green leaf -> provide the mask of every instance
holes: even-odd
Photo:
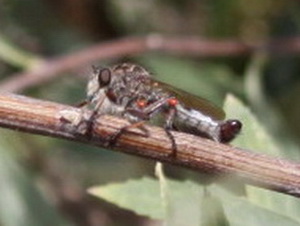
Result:
[[[256,226],[260,225],[269,226],[283,226],[281,225],[290,226],[295,226],[299,225],[299,222],[293,220],[285,216],[279,214],[253,204],[244,198],[235,196],[228,192],[218,186],[213,185],[209,187],[210,191],[219,198],[222,202],[224,211],[230,225],[233,226]]]
[[[280,151],[272,139],[267,133],[265,129],[264,129],[262,125],[246,106],[240,101],[232,95],[228,95],[225,101],[224,108],[225,113],[226,111],[227,118],[239,119],[243,124],[242,133],[231,143],[237,146],[252,150],[258,151],[265,154],[276,156],[280,155]]]
[[[262,153],[274,156],[283,156],[283,153],[279,149],[276,144],[273,138],[268,134],[264,128],[262,123],[258,121],[256,117],[252,114],[250,110],[246,107],[238,100],[234,96],[229,95],[225,102],[225,111],[228,117],[229,118],[233,118],[240,119],[243,124],[242,134],[236,139],[233,142],[234,145]],[[246,186],[247,195],[250,201],[256,204],[286,216],[288,216],[300,222],[300,202],[297,198],[282,194],[251,186]]]
[[[148,216],[148,217],[156,219],[164,219],[168,218],[169,225],[199,225],[200,221],[201,204],[201,200],[203,196],[203,189],[199,185],[189,182],[184,183],[185,186],[180,182],[168,180],[167,188],[167,205],[162,205],[165,200],[161,200],[160,185],[157,180],[148,178],[143,178],[139,180],[130,180],[124,183],[115,183],[102,186],[91,187],[88,191],[89,193],[113,203],[123,208],[131,210],[140,215]]]
[[[187,225],[191,226],[195,225],[222,225],[245,226],[269,225],[276,226],[295,226],[300,224],[289,218],[261,207],[255,205],[243,198],[237,197],[215,185],[207,187],[209,196],[202,185],[189,181],[181,181],[167,180],[167,211],[162,204],[158,180],[147,178],[143,178],[139,180],[132,180],[122,183],[118,183],[94,187],[88,190],[90,193],[124,208],[134,211],[138,214],[151,217],[157,219],[164,219],[168,218],[168,225]]]
[[[180,182],[169,180],[165,176],[162,163],[158,162],[155,168],[155,174],[158,178],[160,186],[161,198],[165,212],[164,223],[165,226],[170,226],[193,225],[202,225],[202,221],[208,221],[208,218],[205,217],[205,214],[201,213],[202,206],[204,198],[204,190],[203,186],[193,183],[188,182],[188,189],[185,194],[182,191],[182,182]],[[190,196],[186,196],[186,194],[191,194]]]
[[[148,178],[143,178],[139,180],[130,180],[124,183],[112,183],[107,185],[91,187],[87,190],[91,194],[104,199],[119,206],[133,211],[140,215],[148,216],[155,219],[164,219],[164,210],[163,210],[160,198],[160,189],[159,185],[156,180]]]

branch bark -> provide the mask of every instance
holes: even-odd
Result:
[[[279,158],[275,158],[245,150],[228,145],[218,143],[199,137],[188,134],[177,132],[172,132],[175,138],[178,150],[176,159],[169,156],[172,151],[172,146],[168,137],[160,127],[147,126],[150,135],[146,137],[139,129],[134,128],[123,134],[118,140],[114,150],[126,153],[186,167],[194,170],[205,171],[224,174],[232,174],[245,180],[245,182],[298,197],[300,197],[300,165],[290,161]],[[77,142],[82,142],[97,146],[104,147],[108,137],[114,134],[121,128],[129,124],[126,120],[107,115],[102,116],[95,120],[94,127],[91,136],[80,133],[74,125],[72,120],[81,116],[84,112],[80,109],[69,106],[51,102],[34,99],[18,95],[8,94],[0,94],[0,126],[21,131],[73,140]]]

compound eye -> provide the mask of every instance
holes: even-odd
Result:
[[[98,76],[98,80],[100,87],[103,87],[109,85],[109,84],[111,80],[111,71],[107,68],[103,68],[105,69],[101,69],[99,72]]]

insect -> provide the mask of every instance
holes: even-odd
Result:
[[[226,143],[235,138],[242,128],[242,123],[238,120],[224,120],[225,115],[222,109],[216,107],[205,99],[200,98],[161,82],[155,80],[147,70],[140,66],[134,64],[124,63],[110,68],[94,67],[93,72],[87,86],[87,102],[91,105],[94,110],[95,114],[109,114],[123,117],[132,122],[132,126],[140,126],[142,121],[152,121],[158,118],[162,118],[165,130],[172,142],[173,148],[175,151],[176,147],[174,138],[171,133],[171,130],[182,131],[209,138],[218,142]],[[128,128],[124,128],[116,137],[117,137]],[[174,150],[172,155],[177,155]]]

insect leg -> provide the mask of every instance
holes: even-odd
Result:
[[[144,108],[140,108],[128,107],[124,112],[123,114],[126,118],[126,115],[135,117],[137,120],[137,122],[135,122],[128,126],[125,126],[119,130],[116,134],[112,135],[110,139],[109,144],[111,146],[115,145],[120,136],[130,128],[139,128],[144,132],[146,136],[149,136],[149,132],[144,126],[145,121],[148,121],[153,114],[156,114],[160,112],[163,108],[163,107],[167,102],[169,98],[165,98],[165,99],[160,100],[153,103]]]
[[[142,109],[136,108],[127,108],[124,113],[124,114],[129,113],[130,115],[142,120],[134,123],[128,126],[126,126],[120,129],[116,134],[112,136],[110,143],[111,145],[115,144],[118,138],[125,132],[130,128],[136,128],[138,127],[145,132],[148,137],[148,131],[144,126],[145,120],[149,120],[152,116],[159,113],[164,110],[166,105],[170,108],[167,113],[166,122],[164,126],[164,129],[171,142],[172,146],[172,153],[169,155],[175,158],[177,153],[177,148],[176,143],[174,137],[171,132],[171,129],[173,129],[173,123],[174,117],[176,113],[176,109],[172,106],[169,105],[169,100],[172,100],[173,98],[168,97],[155,102]]]
[[[120,137],[123,133],[128,132],[129,129],[134,128],[138,128],[142,130],[145,134],[146,137],[149,136],[149,132],[144,126],[145,121],[140,121],[133,123],[129,125],[123,127],[117,132],[111,136],[110,135],[109,141],[109,145],[107,146],[114,146]]]
[[[165,98],[152,103],[147,106],[143,108],[137,108],[129,107],[125,110],[125,114],[127,113],[133,116],[143,120],[148,120],[153,116],[156,114],[157,114],[164,110],[164,108],[168,102],[170,98],[168,97],[169,98]]]
[[[87,101],[89,100],[85,100],[80,102],[76,104],[75,103],[75,107],[80,108],[84,107],[91,102]]]
[[[176,158],[177,152],[177,147],[175,139],[171,131],[173,128],[173,121],[176,113],[176,109],[175,108],[171,108],[168,112],[166,117],[166,121],[164,127],[164,129],[171,142],[172,146],[172,153],[170,155],[171,157]]]
[[[92,102],[88,100],[88,99],[84,101],[77,105],[77,107],[82,109],[83,110],[81,113],[80,117],[74,125],[76,129],[76,133],[77,132],[83,135],[86,135],[88,139],[91,139],[92,138],[92,134],[93,126],[95,118],[100,116],[99,112],[101,111],[99,110],[104,102],[105,98],[105,96],[100,96],[99,100],[96,104],[92,111],[93,112],[88,114],[84,111],[90,107],[88,105]]]
[[[101,116],[101,114],[99,114],[99,110],[104,102],[104,101],[106,97],[103,94],[99,100],[96,105],[92,112],[92,113],[89,117],[87,121],[87,125],[86,132],[87,137],[90,139],[92,138],[93,127],[94,125],[94,121],[96,118]]]

